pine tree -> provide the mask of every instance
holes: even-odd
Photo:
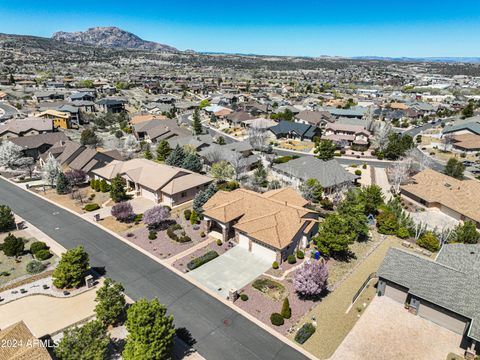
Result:
[[[197,135],[202,134],[203,131],[198,108],[196,109],[195,110],[193,116],[193,131],[194,135]]]
[[[53,279],[53,284],[58,288],[66,288],[77,287],[83,283],[86,274],[89,268],[89,257],[82,246],[67,250],[67,252],[63,254],[57,267],[52,275]]]
[[[70,186],[69,182],[67,178],[63,172],[60,172],[57,177],[56,184],[56,192],[61,195],[68,194],[70,191]]]
[[[166,140],[162,140],[158,145],[156,149],[157,156],[157,160],[160,161],[166,161],[166,160],[169,156],[171,154],[172,150],[169,144]]]
[[[121,283],[116,282],[109,278],[106,278],[102,287],[97,292],[95,301],[97,302],[95,309],[95,313],[98,320],[102,322],[105,326],[114,325],[116,324],[125,307],[126,302],[124,293],[123,295],[124,288]]]
[[[196,154],[189,153],[185,158],[183,162],[181,167],[188,170],[199,173],[202,170],[203,166],[199,158]]]
[[[153,158],[153,156],[149,145],[148,144],[144,153],[144,158],[148,160],[152,160]]]
[[[166,164],[171,166],[178,167],[182,167],[185,157],[185,153],[183,149],[178,144],[165,161]]]
[[[124,179],[118,175],[112,180],[110,190],[110,195],[111,199],[115,202],[118,202],[123,201],[127,199],[126,188]]]
[[[268,175],[266,170],[262,162],[260,162],[255,171],[253,175],[253,181],[254,185],[262,187],[264,187],[268,186],[267,175]]]

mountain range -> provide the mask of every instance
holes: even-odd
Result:
[[[171,46],[141,39],[141,38],[134,34],[121,29],[117,27],[93,27],[85,31],[71,32],[62,32],[64,31],[55,32],[52,37],[53,40],[62,41],[86,45],[91,45],[99,47],[116,48],[134,49],[167,52],[178,52],[178,50]]]

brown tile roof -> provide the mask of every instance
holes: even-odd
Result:
[[[125,161],[113,161],[106,166],[93,170],[93,173],[108,180],[112,179],[118,174],[127,176],[134,182],[154,191],[161,190],[168,194],[174,194],[211,182],[212,178],[180,168],[157,163],[153,161],[145,159],[138,158]]]
[[[37,342],[37,340],[30,331],[23,321],[17,323],[7,327],[0,331],[0,344],[7,343],[14,340],[17,346],[1,346],[0,355],[0,360],[52,360],[47,350]]]
[[[293,189],[283,189],[275,190],[262,194],[243,189],[238,189],[232,192],[218,191],[204,206],[204,215],[211,218],[224,223],[239,219],[234,228],[266,244],[278,249],[282,249],[289,245],[297,234],[307,225],[316,219],[316,213],[303,207],[306,203]]]
[[[129,123],[133,125],[148,121],[155,120],[164,120],[168,119],[166,116],[162,115],[155,115],[149,114],[146,114],[142,115],[137,115],[132,117]]]
[[[453,145],[460,148],[467,150],[475,150],[480,149],[480,135],[479,135],[471,133],[467,134],[455,135],[452,138],[454,143]]]
[[[405,185],[401,187],[401,191],[410,193],[430,203],[439,203],[475,221],[480,222],[480,183],[476,180],[459,180],[427,168],[413,177],[414,183]]]

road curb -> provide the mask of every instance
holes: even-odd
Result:
[[[115,237],[121,241],[155,261],[182,278],[230,308],[239,314],[243,316],[287,345],[293,348],[308,358],[314,360],[320,360],[294,342],[263,323],[250,314],[231,303],[214,292],[195,281],[163,260],[160,259],[143,249],[137,245],[130,242],[116,233],[91,219],[84,218],[79,214],[72,210],[51,200],[25,188],[16,183],[11,180],[1,176],[1,178],[23,190],[56,206],[74,215],[87,222],[88,222]]]

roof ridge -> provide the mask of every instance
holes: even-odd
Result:
[[[279,214],[280,210],[276,211],[272,212],[274,213],[269,213],[265,215],[262,215],[242,222],[240,221],[239,220],[238,224],[241,225],[248,223],[252,221],[258,220],[263,218],[268,217],[273,215],[274,217],[278,212]]]

